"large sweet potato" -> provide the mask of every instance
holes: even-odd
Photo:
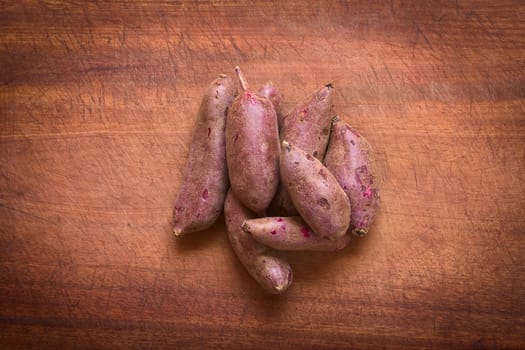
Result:
[[[331,137],[325,158],[326,167],[331,171],[340,184],[350,200],[352,209],[350,230],[354,235],[363,236],[367,234],[375,214],[379,201],[379,191],[373,159],[372,148],[366,139],[356,130],[339,119],[335,119],[333,123]]]
[[[346,232],[349,226],[351,212],[349,199],[335,178],[321,162],[310,154],[283,140],[280,159],[281,176],[282,182],[289,194],[295,207],[303,219],[312,229],[315,233],[324,238],[335,239],[342,237]]]
[[[236,93],[236,88],[233,80],[225,75],[221,75],[210,84],[202,100],[194,129],[183,181],[176,199],[174,209],[174,224],[173,231],[176,236],[191,232],[198,231],[208,228],[215,222],[222,210],[225,196],[228,186],[228,178],[226,160],[224,131],[227,113]]]
[[[240,69],[235,67],[241,83],[242,90],[233,102],[227,118],[225,134],[226,138],[226,150],[228,169],[231,188],[237,199],[247,207],[259,215],[263,216],[277,189],[279,178],[279,139],[276,112],[272,104],[269,100],[250,91]]]
[[[326,84],[305,99],[283,117],[280,133],[281,140],[285,140],[290,143],[316,158],[322,160],[324,156],[329,138],[331,121],[335,115],[333,99],[334,89],[331,84]],[[279,186],[277,193],[271,204],[272,212],[280,212],[287,215],[296,215],[297,211],[294,207],[290,197],[287,192],[285,186]]]

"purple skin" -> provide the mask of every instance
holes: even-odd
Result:
[[[236,88],[233,80],[225,75],[221,75],[210,84],[202,100],[194,129],[183,181],[176,199],[174,209],[174,223],[173,232],[177,236],[192,232],[200,231],[209,228],[216,220],[221,213],[226,192],[228,188],[228,177],[226,159],[224,129],[228,110],[236,94]]]
[[[259,95],[268,99],[272,102],[277,115],[278,125],[279,129],[281,128],[284,116],[282,112],[282,106],[283,96],[277,88],[273,84],[270,80],[264,84],[258,92]]]
[[[374,168],[372,148],[365,138],[356,130],[348,125],[343,121],[336,118],[333,123],[331,138],[324,161],[327,167],[333,174],[346,193],[350,201],[352,209],[350,230],[353,235],[360,236],[365,236],[368,232],[379,203],[379,192],[378,183],[375,175]]]
[[[336,240],[330,240],[322,238],[315,234],[298,215],[293,217],[270,217],[246,220],[242,225],[243,230],[251,234],[253,238],[259,242],[277,250],[294,251],[337,251],[346,247],[350,241],[351,235],[346,235]]]
[[[280,165],[282,181],[292,200],[295,207],[303,219],[316,234],[323,238],[334,240],[344,236],[349,227],[351,210],[349,200],[346,194],[338,183],[336,179],[322,163],[311,155],[283,140],[281,150]]]
[[[331,122],[335,115],[333,98],[334,94],[334,89],[331,84],[327,84],[309,96],[286,115],[283,118],[282,125],[280,131],[281,140],[285,140],[297,147],[312,155],[316,158],[322,160],[324,156],[329,139]],[[272,211],[277,212],[281,212],[287,215],[296,215],[297,211],[294,207],[290,197],[286,191],[285,186],[280,186],[276,195],[272,202]]]
[[[227,194],[224,206],[225,217],[228,237],[232,247],[236,255],[250,275],[257,281],[265,291],[274,294],[280,294],[286,291],[291,284],[293,279],[293,274],[290,265],[283,259],[279,255],[279,253],[254,240],[251,235],[245,232],[241,227],[244,221],[255,218],[255,214],[251,212],[238,201],[230,189]]]
[[[226,155],[231,188],[236,197],[245,206],[259,215],[264,216],[267,208],[276,192],[279,181],[279,154],[280,148],[276,112],[271,102],[267,99],[259,96],[255,93],[248,91],[248,86],[240,69],[236,67],[242,90],[234,100],[227,117],[225,134],[226,140]]]

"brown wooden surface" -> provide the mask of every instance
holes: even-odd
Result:
[[[521,1],[392,1],[200,2],[4,1],[0,2],[0,345],[4,348],[158,348],[193,347],[274,349],[279,348],[525,348],[525,4]],[[176,242],[170,232],[172,207],[180,182],[193,123],[203,90],[221,71],[230,74],[239,63],[254,87],[270,79],[284,92],[287,109],[322,84],[332,80],[336,88],[336,107],[340,115],[363,133],[374,146],[383,181],[382,206],[370,236],[335,254],[289,254],[295,275],[294,284],[284,296],[265,296],[238,263],[228,244],[223,218],[211,229]]]

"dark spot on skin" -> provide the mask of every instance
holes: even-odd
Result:
[[[219,97],[219,93],[217,89],[215,96],[215,99],[218,99]]]
[[[366,186],[370,186],[373,182],[373,177],[368,171],[368,169],[366,165],[364,165],[356,169],[355,178],[356,178],[356,182],[362,185]]]
[[[281,222],[284,220],[282,218],[278,218],[277,221],[277,222]]]
[[[367,169],[366,165],[364,165],[362,166],[357,169],[358,174],[359,173],[366,173],[368,172]]]
[[[322,134],[325,135],[325,136],[329,134],[330,130],[329,128],[325,128],[322,130]]]
[[[211,132],[211,128],[208,128],[207,136],[210,137]]]
[[[307,160],[312,161],[316,158],[312,157],[312,155],[308,154],[307,154],[306,157]]]
[[[308,238],[309,236],[310,238],[310,233],[307,227],[303,226],[300,230],[304,237]]]
[[[180,212],[184,212],[184,207],[175,207],[175,211]]]
[[[286,231],[286,226],[284,225],[282,225],[281,228],[282,231]]]
[[[352,140],[350,140],[350,143],[353,145],[355,145],[355,142]]]
[[[319,198],[321,199],[317,200],[317,204],[323,208],[327,210],[329,210],[331,206],[326,198]]]
[[[201,196],[203,200],[207,200],[209,195],[208,192],[208,190],[206,189],[204,189]]]
[[[323,169],[320,169],[319,172],[319,174],[323,179],[324,180],[326,181],[327,179],[327,175]]]
[[[226,107],[225,110],[224,115],[227,116],[229,109],[229,107]]]
[[[277,233],[276,230],[272,230],[271,233],[273,235],[275,235]]]
[[[372,190],[371,186],[367,186],[369,187],[365,187],[365,188],[362,192],[363,197],[368,198],[372,198],[373,194],[373,190]]]
[[[316,158],[318,158],[318,151],[317,150],[313,152],[313,156]]]
[[[298,161],[294,161],[294,165],[299,165],[299,162]]]
[[[234,137],[234,146],[237,141],[239,136],[237,133]]]

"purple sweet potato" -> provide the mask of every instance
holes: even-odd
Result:
[[[363,236],[367,234],[377,208],[379,201],[379,191],[377,179],[375,175],[372,148],[365,138],[356,130],[343,121],[336,118],[333,123],[331,138],[324,161],[327,167],[333,174],[346,193],[350,201],[352,208],[350,230],[354,235]]]
[[[280,129],[280,134],[281,140],[285,140],[291,144],[303,150],[307,153],[318,159],[322,160],[324,156],[329,138],[331,122],[335,115],[333,99],[334,89],[331,84],[327,84],[309,96],[283,117],[282,125]],[[288,215],[295,215],[297,212],[284,186],[280,186],[276,195],[272,202],[272,211],[284,213]]]
[[[297,251],[336,251],[345,248],[350,241],[351,235],[347,234],[336,240],[329,240],[316,235],[298,215],[293,217],[269,217],[247,220],[243,223],[242,227],[244,231],[250,233],[255,240],[267,246],[278,250]]]
[[[259,95],[268,99],[272,102],[277,115],[278,124],[279,130],[282,125],[282,121],[284,116],[282,112],[282,108],[283,96],[277,88],[273,84],[270,80],[264,84],[258,92]]]
[[[183,181],[176,199],[174,209],[174,226],[173,231],[176,236],[205,229],[209,227],[215,222],[222,210],[225,196],[228,186],[228,179],[225,148],[225,138],[224,131],[227,113],[236,93],[236,88],[232,79],[225,75],[221,75],[210,84],[202,100],[194,129]]]
[[[276,111],[269,100],[250,91],[240,69],[236,67],[242,90],[234,100],[228,114],[225,133],[226,139],[226,154],[231,188],[237,199],[244,205],[259,215],[263,216],[277,189],[279,178],[279,140]]]
[[[273,294],[279,294],[284,292],[291,285],[293,278],[293,274],[290,265],[282,258],[278,252],[271,249],[256,241],[247,233],[241,227],[242,223],[247,219],[255,218],[255,214],[251,212],[238,201],[232,191],[228,191],[224,205],[225,218],[227,226],[228,237],[232,247],[236,255],[247,271],[262,287],[266,291]]]
[[[313,231],[321,237],[333,240],[344,236],[349,226],[351,210],[349,199],[335,178],[321,162],[310,154],[283,140],[280,159],[280,169],[282,182],[289,194],[295,207],[305,222],[311,227]]]

